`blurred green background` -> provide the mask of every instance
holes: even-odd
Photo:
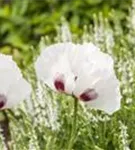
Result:
[[[49,35],[50,37],[56,35],[56,27],[61,24],[61,17],[65,17],[68,22],[69,22],[72,32],[77,34],[81,34],[83,30],[83,25],[89,25],[93,24],[93,15],[96,14],[102,13],[105,18],[108,18],[112,26],[116,22],[122,25],[123,28],[125,28],[125,23],[128,12],[131,5],[131,0],[73,0],[0,0],[0,52],[8,54],[12,54],[14,58],[17,62],[19,66],[23,68],[31,62],[32,56],[30,49],[31,46],[35,46],[39,43],[41,36]]]

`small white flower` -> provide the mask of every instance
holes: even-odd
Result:
[[[7,56],[2,54],[0,54],[0,109],[10,108],[17,104],[22,100],[23,100],[29,95],[31,91],[31,87],[29,83],[23,78],[21,73],[15,62],[13,61],[11,56]]]
[[[109,55],[102,52],[94,45],[91,43],[85,43],[81,45],[79,44],[74,44],[69,42],[61,43],[55,44],[45,48],[40,55],[35,63],[35,67],[38,79],[43,81],[46,84],[52,89],[59,92],[62,92],[73,95],[82,101],[88,104],[93,108],[103,110],[109,113],[112,113],[120,108],[120,101],[121,97],[119,89],[119,81],[118,81],[114,71],[114,66],[112,58]]]

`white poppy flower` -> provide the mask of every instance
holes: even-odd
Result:
[[[119,87],[119,81],[118,81],[114,71],[114,66],[112,58],[109,55],[102,52],[96,46],[91,43],[79,44],[75,44],[68,42],[66,43],[61,43],[55,44],[45,48],[40,55],[35,63],[35,68],[37,75],[38,79],[43,81],[46,84],[52,89],[59,92],[62,92],[73,95],[80,100],[94,108],[106,111],[108,113],[112,113],[120,108],[120,101],[121,97]]]
[[[31,91],[31,87],[29,83],[23,78],[21,73],[15,62],[13,61],[11,56],[7,56],[7,55],[0,54],[0,109],[10,108],[19,103],[20,101],[25,99],[29,95]]]

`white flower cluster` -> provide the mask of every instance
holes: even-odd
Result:
[[[93,35],[94,39],[93,39],[96,44],[100,46],[98,47],[102,47],[104,50],[105,51],[110,54],[112,55],[113,48],[115,44],[114,38],[113,31],[109,26],[108,20],[103,18],[103,16],[104,15],[100,14],[99,19],[95,16],[94,17],[94,28]]]
[[[127,126],[125,126],[120,120],[119,124],[120,124],[119,130],[120,128],[120,133],[119,138],[121,142],[120,144],[120,148],[124,150],[130,150],[129,145],[129,141],[128,140],[129,136],[127,132]]]
[[[134,73],[135,69],[134,69],[135,67],[134,58],[128,54],[125,55],[124,53],[125,52],[122,48],[121,53],[123,53],[124,54],[123,56],[123,60],[117,60],[118,62],[116,66],[119,69],[117,69],[119,76],[121,80],[121,84],[122,90],[121,89],[122,94],[126,99],[126,103],[128,104],[132,103],[133,99],[134,92],[132,92],[134,87]]]
[[[38,140],[37,141],[38,137],[36,135],[35,130],[31,130],[34,132],[32,134],[31,132],[29,143],[29,150],[40,150],[40,148],[38,144],[40,143],[37,142]]]
[[[60,125],[58,121],[58,105],[55,99],[51,99],[51,98],[47,93],[45,90],[45,87],[39,82],[37,83],[36,98],[38,101],[35,102],[34,112],[35,118],[35,126],[38,126],[39,124],[43,124],[47,127],[52,129],[53,130],[58,130],[60,126]]]

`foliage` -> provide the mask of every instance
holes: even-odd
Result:
[[[24,67],[31,63],[32,55],[29,51],[31,46],[32,45],[36,46],[39,41],[41,36],[49,35],[50,38],[56,35],[56,29],[59,24],[61,24],[61,17],[65,17],[70,23],[72,33],[83,34],[83,26],[93,24],[93,15],[96,14],[98,15],[101,11],[105,18],[109,18],[109,20],[113,25],[115,21],[124,27],[125,17],[127,15],[129,7],[131,3],[131,0],[127,1],[107,0],[85,0],[81,1],[75,0],[21,0],[23,1],[15,0],[0,0],[0,19],[1,23],[0,34],[0,42],[1,52],[8,53],[6,54],[12,53],[15,59],[21,67],[25,68]],[[24,58],[25,55],[25,60]]]

